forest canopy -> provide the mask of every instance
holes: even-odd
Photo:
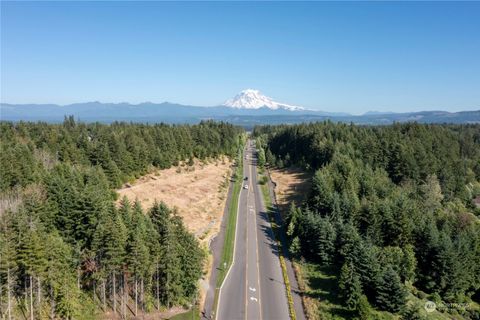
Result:
[[[205,253],[194,236],[187,231],[181,219],[174,210],[157,201],[146,213],[138,202],[131,203],[124,197],[117,206],[115,188],[148,172],[154,168],[167,168],[192,158],[207,159],[222,155],[235,156],[240,145],[242,129],[229,124],[206,121],[196,125],[182,125],[114,123],[110,125],[77,123],[71,116],[61,124],[0,122],[0,308],[1,318],[15,317],[20,313],[32,318],[92,319],[103,310],[125,315],[129,306],[133,313],[178,305],[193,304],[197,293],[197,284],[202,272]]]
[[[299,166],[312,173],[312,190],[307,200],[300,204],[292,204],[286,219],[286,228],[290,243],[290,252],[297,257],[301,256],[320,266],[329,266],[340,271],[337,275],[340,298],[347,307],[357,312],[366,304],[385,311],[406,314],[407,287],[414,292],[422,291],[438,301],[465,303],[473,300],[478,302],[480,293],[480,210],[472,200],[480,194],[480,125],[424,125],[413,123],[384,126],[358,126],[325,122],[310,124],[255,127],[254,134],[267,163],[278,167]],[[462,310],[465,316],[476,320],[479,315],[477,310]],[[405,319],[413,317],[411,313]]]

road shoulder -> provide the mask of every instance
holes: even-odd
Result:
[[[295,315],[297,320],[306,320],[303,303],[302,297],[302,293],[299,287],[295,272],[289,254],[285,235],[282,226],[278,233],[279,239],[285,259],[284,259],[287,271],[288,278],[295,311]],[[272,205],[275,209],[275,214],[273,215],[276,225],[283,226],[283,220],[277,202],[277,198],[275,192],[275,185],[272,181],[271,175],[269,170],[266,170],[268,179],[267,185]]]

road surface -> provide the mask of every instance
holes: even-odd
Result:
[[[289,312],[284,283],[276,246],[267,211],[264,205],[261,192],[257,182],[256,163],[253,141],[249,140],[246,150],[244,161],[244,176],[248,179],[243,181],[243,185],[248,185],[248,189],[242,189],[239,199],[234,252],[234,260],[220,290],[216,320],[234,320],[238,319],[257,320],[289,320]]]

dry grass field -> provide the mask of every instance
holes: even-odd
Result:
[[[159,170],[142,177],[130,185],[126,185],[117,191],[120,199],[125,196],[132,201],[138,198],[144,209],[150,208],[155,200],[164,202],[170,207],[175,207],[188,229],[196,235],[202,242],[206,242],[218,232],[225,205],[228,189],[228,183],[232,170],[232,162],[226,158],[211,161],[204,164],[197,160],[193,166],[188,166],[184,163],[178,166],[163,170]]]
[[[289,208],[291,202],[293,201],[298,205],[308,196],[311,185],[311,175],[297,168],[287,168],[283,169],[271,169],[270,174],[272,181],[276,184],[275,189],[276,197],[279,208],[283,215],[285,214]]]

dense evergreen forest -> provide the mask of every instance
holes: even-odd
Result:
[[[204,159],[222,155],[235,156],[238,151],[242,129],[225,123],[203,122],[197,125],[151,125],[116,123],[109,125],[76,123],[71,116],[61,124],[0,122],[0,318],[5,319],[83,319],[96,318],[103,310],[122,315],[144,312],[175,305],[188,305],[194,302],[197,292],[197,283],[202,273],[204,253],[194,236],[189,233],[175,212],[162,203],[156,203],[144,213],[139,203],[130,203],[125,197],[117,206],[115,188],[146,173],[153,168],[167,168],[194,157]]]
[[[388,126],[359,126],[326,122],[312,124],[255,127],[254,133],[260,146],[259,159],[264,158],[267,163],[278,167],[299,166],[313,173],[311,193],[305,203],[292,205],[286,221],[290,252],[296,258],[302,257],[318,265],[337,270],[338,290],[342,303],[352,311],[351,315],[364,319],[372,319],[372,308],[402,315],[404,319],[421,319],[418,307],[406,303],[408,294],[439,303],[469,303],[480,301],[480,211],[472,200],[480,194],[480,125],[422,125],[413,123]],[[480,314],[477,308],[452,308],[448,311],[470,319],[480,319]],[[333,316],[326,314],[322,318],[327,319]]]

